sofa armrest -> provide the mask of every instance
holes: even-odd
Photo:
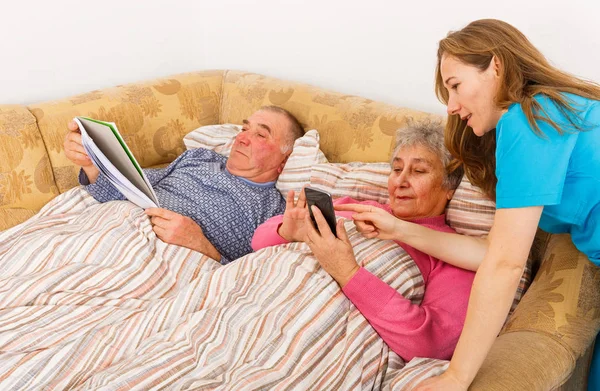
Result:
[[[597,305],[600,300],[600,270],[575,248],[568,234],[551,235],[542,256],[542,263],[532,284],[494,344],[482,367],[471,386],[471,390],[548,390],[561,386],[572,374],[576,361],[591,347],[600,327],[600,312]]]

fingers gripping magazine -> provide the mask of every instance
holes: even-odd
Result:
[[[93,163],[122,194],[129,200],[142,208],[158,207],[159,205],[155,192],[140,166],[119,133],[115,124],[111,122],[106,122],[84,117],[75,117],[74,120],[78,125],[81,132],[83,146]]]

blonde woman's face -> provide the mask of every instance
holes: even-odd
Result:
[[[496,61],[491,61],[490,66],[483,72],[474,66],[468,65],[451,56],[444,55],[441,60],[440,69],[443,82],[449,96],[447,108],[448,115],[459,115],[462,120],[466,120],[468,125],[477,136],[481,136],[495,128],[503,112],[496,105],[494,101],[499,82],[498,71]]]

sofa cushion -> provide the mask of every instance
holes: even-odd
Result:
[[[1,105],[0,111],[0,208],[9,208],[22,210],[27,209],[36,211],[58,194],[46,149],[36,123],[36,119],[24,106],[14,105]]]
[[[171,76],[167,79],[158,79],[93,91],[69,98],[37,104],[29,106],[37,121],[51,161],[58,188],[61,193],[77,185],[77,169],[64,155],[63,144],[68,122],[76,116],[84,116],[116,123],[126,142],[143,168],[144,167],[170,162],[184,151],[183,136],[200,125],[218,123],[223,71],[205,71]]]

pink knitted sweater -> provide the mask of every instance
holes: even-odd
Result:
[[[384,282],[363,268],[358,271],[343,289],[344,294],[348,297],[392,350],[407,361],[415,357],[425,357],[443,359],[450,359],[457,343],[464,323],[474,272],[469,271],[453,266],[402,243],[397,242],[411,256],[421,271],[425,285],[425,295],[420,305],[415,305]],[[257,228],[252,239],[252,246],[255,251],[268,246],[287,243],[276,231],[283,220],[283,216],[279,215],[271,218]],[[455,232],[445,222],[445,215],[412,220],[415,223],[443,232]],[[357,201],[347,197],[335,200],[333,204],[357,203],[377,206],[391,213],[390,206],[368,201]],[[351,219],[352,212],[338,212],[337,215]]]

